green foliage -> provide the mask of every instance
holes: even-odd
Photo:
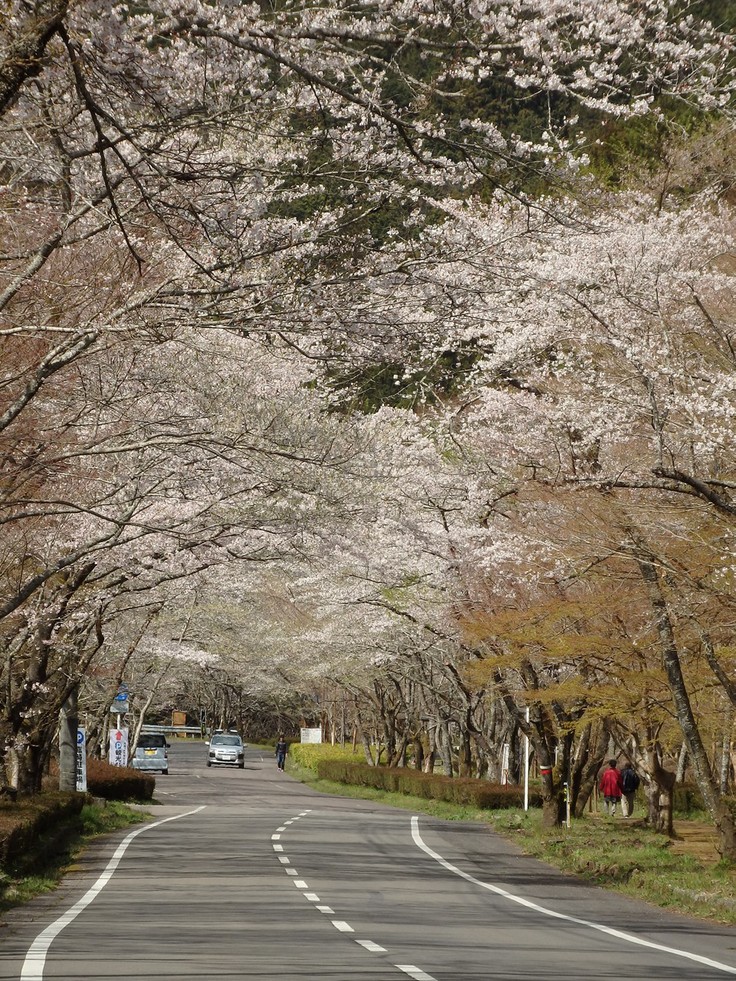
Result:
[[[701,792],[695,784],[684,784],[676,784],[673,793],[673,808],[676,813],[687,816],[705,811],[706,807]]]
[[[81,813],[83,838],[90,838],[116,830],[139,824],[148,815],[142,814],[140,810],[132,810],[123,803],[115,801],[106,801],[104,805],[85,803]]]
[[[456,351],[449,350],[435,356],[420,369],[408,371],[404,365],[393,362],[384,362],[353,369],[349,372],[334,372],[328,375],[329,384],[337,392],[350,393],[342,409],[368,414],[374,412],[384,405],[406,409],[435,405],[448,396],[461,390],[467,383],[474,367],[482,355],[482,351],[476,346],[466,345]]]
[[[539,812],[510,812],[498,812],[493,818],[493,828],[510,837],[527,853],[545,861],[564,871],[661,907],[732,924],[736,923],[736,881],[729,867],[711,862],[704,862],[693,855],[674,850],[672,840],[646,827],[642,822],[593,818],[573,821],[571,828],[545,829]]]
[[[291,762],[317,775],[319,763],[324,761],[354,763],[359,760],[364,761],[363,752],[354,752],[351,745],[347,746],[324,744],[307,744],[295,743],[289,747],[288,756]]]
[[[424,799],[440,801],[486,809],[499,809],[522,806],[523,802],[523,791],[517,786],[491,784],[485,780],[470,778],[453,778],[402,767],[392,768],[381,766],[370,766],[364,763],[347,762],[335,759],[319,759],[316,765],[316,773],[320,778],[353,785],[419,797]],[[541,797],[534,792],[530,799],[531,806],[541,806]]]
[[[688,10],[697,17],[701,18],[726,31],[732,32],[736,30],[736,7],[731,0],[696,0]]]
[[[425,800],[438,801],[484,809],[516,807],[523,803],[521,788],[492,784],[485,780],[469,778],[452,778],[439,774],[431,774],[405,767],[370,766],[365,761],[362,753],[353,751],[352,746],[333,746],[329,744],[293,744],[288,755],[292,764],[321,779],[353,786],[412,796]],[[539,806],[542,799],[533,792],[531,800],[533,806]]]

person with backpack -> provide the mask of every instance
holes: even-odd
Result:
[[[623,816],[628,817],[633,813],[635,794],[640,784],[640,779],[633,767],[630,761],[626,760],[621,774],[622,790],[622,798],[621,803]]]

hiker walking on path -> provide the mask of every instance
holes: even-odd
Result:
[[[605,812],[611,816],[615,815],[617,805],[622,798],[623,792],[621,773],[618,771],[615,758],[608,761],[608,767],[601,776],[599,788],[604,797],[604,806]]]
[[[621,804],[623,817],[629,817],[633,813],[635,794],[640,784],[640,779],[633,767],[630,761],[626,760],[623,768],[621,772],[622,792]]]

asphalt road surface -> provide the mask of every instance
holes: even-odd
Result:
[[[247,748],[245,769],[206,767],[203,743],[175,743],[170,752],[170,776],[158,777],[153,821],[97,842],[58,890],[6,915],[0,930],[0,979],[92,981],[218,981],[224,979],[299,981],[428,981],[574,981],[600,979],[655,981],[704,981],[736,975],[736,930],[678,917],[579,883],[527,857],[484,827],[447,822],[372,803],[316,794],[277,769],[273,758]]]

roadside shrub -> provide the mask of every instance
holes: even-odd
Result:
[[[155,787],[155,779],[151,774],[138,771],[132,768],[114,766],[107,761],[92,757],[87,757],[87,790],[90,795],[107,800],[126,801],[151,800]],[[44,788],[49,790],[58,787],[58,760],[52,760],[49,769],[49,774],[44,780]]]
[[[108,800],[124,801],[133,800],[150,800],[153,796],[155,785],[155,779],[151,774],[142,772],[132,768],[115,766],[106,761],[92,758],[87,759],[87,781],[88,791],[91,795]]]
[[[88,799],[85,794],[63,793],[58,791],[43,793],[28,797],[20,797],[16,802],[0,801],[0,867],[10,871],[31,868],[57,848],[59,837],[65,835],[81,821],[79,816]]]
[[[517,786],[492,784],[485,780],[472,778],[453,778],[439,774],[430,774],[406,768],[371,767],[364,763],[350,762],[324,758],[316,759],[314,771],[318,777],[342,783],[415,796],[425,799],[442,801],[486,809],[502,809],[523,807],[523,789]],[[533,791],[530,795],[530,806],[541,806],[541,796]]]
[[[348,746],[325,744],[303,744],[295,742],[289,745],[289,755],[295,764],[317,774],[317,764],[321,761],[325,760],[346,762],[365,761],[362,752],[357,753],[353,752],[352,746]]]

